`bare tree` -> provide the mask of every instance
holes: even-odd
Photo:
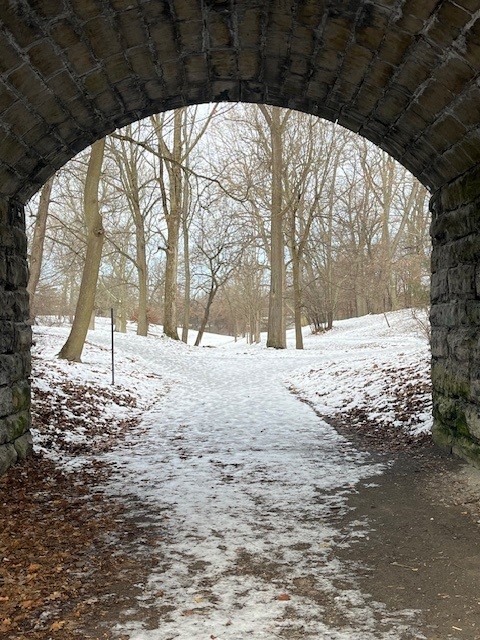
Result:
[[[164,248],[166,254],[164,308],[164,334],[173,339],[179,339],[177,328],[177,307],[178,263],[180,232],[182,221],[187,215],[186,211],[189,201],[189,189],[187,177],[189,175],[188,162],[191,154],[205,133],[216,112],[215,105],[198,128],[195,118],[196,110],[192,111],[190,123],[187,127],[189,113],[186,108],[176,109],[171,116],[168,123],[165,114],[150,117],[156,141],[156,146],[144,141],[136,141],[160,161],[157,166],[158,171],[156,177],[160,191],[164,217],[167,229]]]
[[[36,315],[35,308],[35,295],[41,272],[47,224],[47,220],[50,202],[51,194],[55,176],[52,176],[44,185],[41,192],[34,228],[33,240],[31,246],[29,266],[30,271],[27,289],[29,295],[30,307],[29,320],[30,324],[34,324]]]
[[[200,281],[200,288],[205,296],[205,304],[203,316],[195,342],[195,346],[199,346],[208,323],[213,302],[220,288],[224,286],[238,267],[241,256],[246,247],[242,239],[239,226],[234,214],[227,215],[225,208],[215,211],[211,208],[207,211],[203,210],[197,223],[198,233],[197,231],[196,248],[200,264],[200,269],[197,277]]]
[[[254,246],[249,246],[243,254],[239,267],[233,275],[232,282],[227,292],[229,304],[234,314],[234,333],[236,337],[239,332],[246,337],[249,344],[260,342],[260,334],[263,315],[268,308],[268,283],[266,279],[266,266],[260,259],[258,252]]]
[[[193,216],[193,210],[191,206],[192,198],[192,191],[190,183],[190,177],[188,174],[185,178],[183,207],[181,224],[182,226],[183,248],[184,286],[181,340],[186,344],[188,343],[188,336],[190,324],[191,298],[191,287],[190,242],[190,228]],[[188,169],[190,158],[188,155],[185,161]]]
[[[284,217],[283,186],[282,182],[284,162],[283,151],[283,136],[292,111],[260,105],[260,110],[268,126],[271,149],[271,211],[270,245],[271,271],[268,328],[267,346],[280,349],[286,348],[286,330],[284,304],[285,292],[285,246],[283,229]]]
[[[105,139],[101,139],[92,145],[85,183],[84,196],[84,213],[87,232],[87,249],[78,299],[73,324],[68,338],[59,354],[59,358],[74,361],[80,361],[91,317],[94,307],[95,295],[105,235],[99,204],[98,191],[101,174],[105,144]]]
[[[291,259],[293,299],[296,345],[297,349],[303,349],[303,338],[302,331],[304,302],[303,275],[308,245],[313,223],[318,219],[325,232],[324,237],[326,269],[330,268],[333,237],[333,214],[335,199],[336,175],[343,149],[343,137],[340,129],[337,136],[332,126],[315,118],[294,112],[284,142],[286,159],[284,164],[285,236]],[[331,286],[327,284],[332,276],[328,274],[325,283],[325,297],[327,309],[327,321],[330,329],[333,319]]]
[[[182,340],[187,340],[189,327],[204,329],[208,326],[246,336],[250,342],[259,339],[260,330],[269,329],[268,345],[284,348],[286,322],[295,321],[296,345],[302,347],[301,325],[305,317],[316,330],[331,327],[334,318],[377,312],[396,306],[420,304],[425,294],[428,265],[428,219],[425,190],[401,167],[364,140],[332,125],[297,113],[242,105],[228,108],[228,116],[216,120],[215,133],[207,128],[212,113],[201,107],[155,117],[116,133],[104,162],[101,183],[102,220],[96,231],[105,228],[102,269],[96,296],[96,309],[106,309],[115,298],[119,311],[119,329],[133,313],[138,319],[138,333],[146,332],[149,314],[157,307],[155,322],[162,323],[161,308],[165,308],[165,328],[177,338],[177,324],[182,324]],[[35,298],[43,310],[55,307],[73,317],[90,230],[81,219],[83,184],[87,170],[86,154],[82,154],[56,176],[55,209],[50,212],[46,234],[44,265]],[[220,213],[230,220],[230,211],[235,211],[233,228],[241,227],[238,237],[230,236],[225,246]],[[210,225],[202,217],[207,208],[218,223]],[[228,260],[237,265],[223,282]],[[206,229],[203,239],[198,234],[202,225]],[[236,250],[241,251],[241,259],[234,260]]]
[[[114,160],[119,174],[120,183],[119,188],[126,198],[134,225],[135,233],[135,256],[128,258],[134,263],[137,273],[138,284],[137,327],[137,335],[146,336],[148,332],[148,304],[149,300],[148,281],[148,271],[146,221],[156,202],[152,197],[145,197],[145,188],[150,179],[150,175],[142,180],[141,173],[145,150],[133,141],[133,134],[141,135],[141,131],[134,132],[131,124],[123,130],[121,135],[115,136],[108,149]]]

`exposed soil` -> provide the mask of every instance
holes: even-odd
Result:
[[[376,600],[384,602],[389,610],[413,609],[420,610],[420,629],[428,640],[464,639],[476,640],[480,639],[480,471],[453,457],[449,456],[422,438],[421,442],[410,442],[400,452],[398,439],[391,441],[374,439],[367,424],[350,429],[343,416],[335,426],[361,449],[368,449],[379,461],[392,461],[390,468],[372,484],[359,485],[348,501],[359,519],[366,518],[372,530],[369,536],[337,551],[338,558],[351,564],[360,586]],[[391,448],[397,452],[393,456],[387,452]]]

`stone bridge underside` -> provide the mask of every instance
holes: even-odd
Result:
[[[116,128],[156,112],[189,104],[216,101],[241,101],[270,104],[299,109],[337,122],[378,144],[417,176],[432,192],[433,279],[432,284],[433,368],[436,440],[474,461],[480,461],[480,242],[479,226],[480,216],[480,0],[2,0],[0,10],[0,473],[30,450],[29,418],[30,329],[27,324],[26,255],[23,205],[52,174],[80,150]]]

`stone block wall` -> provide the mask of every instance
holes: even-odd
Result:
[[[431,301],[432,345],[432,371],[434,414],[434,438],[436,442],[480,467],[480,168],[476,168],[440,189],[433,197],[431,203],[432,219],[431,232],[433,244]]]
[[[0,475],[10,466],[20,459],[24,458],[31,452],[32,442],[30,431],[30,362],[31,328],[28,324],[28,296],[26,290],[28,275],[26,259],[27,252],[25,230],[24,210],[23,206],[0,201]]]

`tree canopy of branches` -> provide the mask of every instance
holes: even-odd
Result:
[[[331,328],[335,319],[424,304],[428,293],[429,251],[427,192],[401,165],[360,137],[333,124],[299,113],[265,106],[217,105],[181,109],[152,117],[113,133],[104,143],[98,143],[65,166],[32,204],[31,282],[29,288],[36,314],[83,317],[94,307],[100,315],[113,306],[117,312],[117,330],[126,330],[127,320],[136,320],[139,335],[146,335],[151,322],[162,324],[165,334],[177,340],[179,325],[185,342],[190,329],[197,329],[197,345],[205,331],[212,330],[247,336],[251,342],[259,340],[260,331],[268,331],[267,345],[277,348],[286,347],[286,327],[294,328],[297,349],[303,347],[302,326],[308,323],[315,332]],[[70,359],[81,358],[71,339],[61,354]],[[86,285],[81,271],[88,280],[99,284]],[[96,179],[92,178],[94,157]]]

